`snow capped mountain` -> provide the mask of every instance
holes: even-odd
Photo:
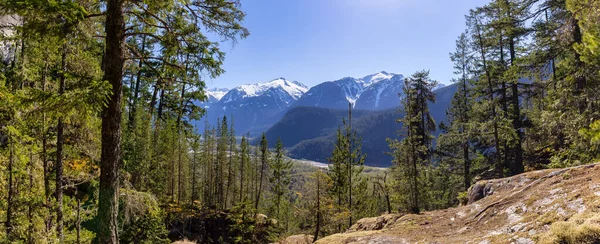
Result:
[[[239,99],[262,96],[271,92],[282,93],[277,95],[288,103],[293,100],[296,100],[305,93],[308,89],[305,85],[299,82],[295,81],[289,81],[284,78],[279,78],[266,83],[262,83],[243,85],[234,88],[226,94],[223,97],[220,102],[225,103],[233,102]]]
[[[432,90],[434,91],[445,87],[447,86],[441,83],[436,84],[438,85]]]
[[[206,110],[206,115],[203,119],[213,123],[219,118],[226,116],[230,119],[233,118],[236,129],[240,134],[244,134],[248,132],[261,132],[265,130],[279,119],[291,104],[292,104],[305,93],[308,89],[305,85],[299,82],[287,80],[284,78],[278,78],[265,83],[241,85],[230,90],[213,90],[211,92],[215,98],[220,95],[221,97],[212,103],[205,106]]]
[[[219,100],[230,90],[227,88],[212,88],[207,90],[207,94],[209,94],[218,100]]]
[[[206,90],[205,89],[205,94],[207,97],[207,101],[204,103],[215,103],[219,101],[229,90],[230,89],[225,88],[211,88]]]
[[[395,74],[388,73],[384,71],[381,71],[381,72],[363,77],[363,78],[359,80],[362,81],[365,85],[366,86],[379,82],[379,81],[391,79]]]
[[[325,82],[310,88],[299,82],[279,78],[263,83],[242,85],[231,89],[210,89],[206,91],[209,101],[202,104],[206,111],[206,115],[202,120],[214,124],[218,118],[226,116],[233,120],[238,135],[249,133],[256,135],[266,130],[284,116],[292,107],[315,107],[347,110],[349,102],[353,105],[355,109],[364,110],[383,110],[397,107],[401,104],[398,94],[402,93],[405,78],[401,75],[382,71],[360,78],[346,77],[338,80]],[[443,89],[443,85],[439,85],[436,89]],[[203,126],[204,122],[197,124]]]
[[[380,75],[376,75],[378,80],[372,83],[364,89],[360,96],[355,103],[355,109],[374,110],[379,110],[391,108],[399,106],[400,100],[397,93],[401,93],[404,85],[404,78],[402,75],[390,74],[384,77]]]
[[[314,106],[318,107],[344,109],[348,107],[348,102],[352,103],[355,108],[370,110],[375,110],[393,107],[390,101],[396,98],[394,106],[399,104],[397,93],[401,92],[403,76],[383,71],[360,78],[345,77],[339,80],[322,83],[312,88],[293,105],[296,106]],[[361,98],[366,95],[368,98]]]

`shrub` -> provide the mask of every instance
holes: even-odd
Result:
[[[559,221],[552,224],[549,231],[537,236],[537,243],[555,244],[591,244],[600,243],[600,215],[596,214],[590,215],[583,215],[575,216],[567,221]]]

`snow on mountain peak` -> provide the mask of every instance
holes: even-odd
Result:
[[[237,90],[239,94],[243,97],[254,97],[259,96],[263,94],[267,91],[271,89],[280,89],[285,92],[295,100],[304,94],[308,89],[306,86],[299,82],[295,81],[289,81],[282,77],[273,80],[266,83],[247,84],[239,86],[231,90]]]
[[[385,72],[386,71],[381,71],[381,72],[374,74],[366,76],[358,80],[361,82],[366,86],[369,86],[383,80],[390,79],[396,74]]]
[[[447,86],[441,83],[438,83],[436,87],[433,89],[434,91],[445,87]]]
[[[219,100],[230,90],[226,88],[211,88],[206,90],[205,91],[205,92],[207,96],[211,96],[215,98],[217,100]]]

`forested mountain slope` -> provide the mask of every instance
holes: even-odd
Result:
[[[296,158],[302,158],[322,162],[326,162],[332,151],[336,138],[335,133],[338,127],[342,125],[342,118],[348,118],[348,110],[338,109],[340,110],[311,107],[299,107],[291,110],[277,123],[266,132],[268,141],[275,141],[279,136],[289,150],[290,156]],[[398,138],[397,132],[402,126],[395,120],[402,116],[398,108],[378,111],[354,110],[352,125],[362,139],[363,145],[363,150],[367,155],[366,164],[372,166],[391,166],[391,158],[386,152],[390,151],[386,138]],[[456,91],[456,85],[451,85],[436,90],[437,101],[431,105],[431,112],[433,117],[438,124],[446,119],[446,112],[453,95]]]

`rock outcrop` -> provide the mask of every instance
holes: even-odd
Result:
[[[563,169],[552,169],[529,172],[511,177],[477,182],[468,192],[469,204],[459,207],[422,213],[417,215],[412,214],[402,215],[389,214],[374,218],[361,219],[345,233],[337,234],[320,239],[316,243],[524,243],[600,243],[600,165],[593,164]]]
[[[286,238],[277,243],[273,243],[276,244],[311,244],[313,239],[313,236],[311,235],[299,234],[301,235],[293,235]]]

